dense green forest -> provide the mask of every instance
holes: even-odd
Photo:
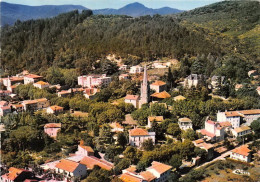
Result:
[[[158,15],[135,18],[125,16],[111,15],[107,16],[101,15],[92,15],[91,10],[86,10],[81,13],[77,11],[62,14],[54,18],[48,19],[32,20],[24,22],[16,22],[14,26],[6,26],[1,29],[1,48],[2,52],[1,57],[1,65],[6,74],[13,74],[24,69],[40,73],[49,67],[54,65],[62,68],[76,68],[79,74],[86,73],[92,71],[96,60],[104,57],[110,53],[115,53],[126,59],[131,55],[137,56],[144,61],[164,57],[182,58],[186,55],[192,56],[203,55],[210,55],[221,58],[227,56],[231,56],[250,63],[256,63],[259,59],[259,49],[257,50],[258,43],[254,36],[259,36],[259,3],[255,2],[238,2],[234,1],[230,2],[225,1],[191,11],[183,13],[177,16],[162,16]]]

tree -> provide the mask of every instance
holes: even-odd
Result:
[[[170,165],[174,168],[178,169],[182,164],[181,156],[178,154],[174,154],[171,158],[169,162]]]
[[[123,146],[121,147],[125,148],[125,146],[127,143],[127,139],[124,133],[123,132],[119,132],[118,134],[117,132],[117,139],[118,145]]]
[[[254,132],[254,135],[257,137],[255,138],[259,138],[260,136],[260,118],[258,118],[258,119],[253,121],[250,126]]]
[[[167,133],[172,135],[176,137],[181,134],[181,129],[180,129],[178,124],[176,123],[171,123],[168,125],[167,132]]]
[[[128,146],[123,153],[124,157],[132,161],[131,162],[131,163],[135,163],[139,160],[140,156],[140,154],[142,153],[138,152],[137,148],[130,146]]]
[[[188,129],[188,130],[182,132],[181,137],[184,139],[195,140],[196,136],[196,132],[192,129]]]
[[[153,150],[154,147],[153,140],[150,138],[148,139],[144,141],[143,140],[142,147],[145,151],[149,151]]]
[[[115,166],[114,170],[116,175],[117,175],[121,174],[122,170],[128,168],[130,166],[131,162],[131,160],[129,159],[123,158],[125,159],[121,159],[119,163]]]

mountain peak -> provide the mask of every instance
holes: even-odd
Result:
[[[135,3],[126,4],[128,5],[124,6],[125,7],[141,7],[146,8],[144,5],[138,2],[133,2]]]

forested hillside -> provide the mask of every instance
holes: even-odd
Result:
[[[242,56],[250,56],[246,59],[253,59],[256,63],[260,63],[260,5],[259,1],[223,1],[225,2],[211,4],[202,8],[198,8],[191,11],[180,14],[179,18],[182,19],[182,25],[189,28],[191,30],[195,30],[201,28],[208,34],[210,39],[217,41],[222,41],[226,45],[230,45],[230,40],[231,40],[237,43],[233,46],[234,53],[239,53],[244,55]]]
[[[91,10],[85,10],[81,13],[74,11],[69,13],[63,14],[51,19],[37,20],[32,20],[24,22],[17,22],[13,27],[6,27],[1,30],[2,53],[1,56],[3,70],[9,74],[16,73],[26,68],[31,71],[40,72],[53,65],[65,68],[77,68],[80,74],[92,71],[95,61],[110,53],[115,53],[127,59],[129,54],[137,56],[141,60],[151,60],[165,56],[170,57],[181,58],[185,55],[193,56],[202,55],[211,55],[215,57],[221,58],[226,56],[237,57],[242,60],[252,63],[260,58],[254,43],[252,44],[241,40],[251,41],[256,39],[238,39],[238,36],[254,37],[256,34],[250,32],[255,30],[259,16],[259,5],[254,2],[221,2],[216,4],[191,11],[178,16],[162,16],[158,15],[133,18],[126,16],[112,15],[92,15]],[[240,34],[232,33],[237,31],[241,29]],[[223,34],[231,32],[229,36]],[[237,16],[239,13],[243,18]],[[251,21],[245,21],[251,18]]]

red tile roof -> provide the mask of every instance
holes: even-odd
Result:
[[[136,128],[131,130],[130,129],[129,134],[132,136],[145,136],[149,135],[148,131],[144,129],[140,128]]]
[[[202,135],[204,135],[208,136],[212,138],[215,137],[215,134],[211,133],[204,129],[202,129],[201,132]]]
[[[43,81],[39,81],[34,84],[45,85],[49,85],[49,83]]]
[[[215,122],[211,120],[207,120],[208,125],[209,124],[211,124],[215,125]]]
[[[124,128],[120,123],[114,122],[110,124],[110,127],[113,128],[117,128],[124,129]]]
[[[260,109],[255,109],[251,110],[242,110],[237,112],[239,112],[245,115],[249,115],[260,114]]]
[[[147,118],[151,121],[162,122],[164,120],[163,116],[151,116]]]
[[[153,161],[152,164],[152,166],[147,169],[152,169],[156,170],[159,174],[161,174],[171,169],[173,167],[156,161]]]
[[[13,181],[23,172],[27,170],[22,169],[18,169],[18,168],[11,167],[10,169],[9,167],[9,173],[7,174],[6,175],[7,178]]]
[[[58,111],[63,110],[63,107],[55,105],[51,106],[50,105],[50,109],[54,111]]]
[[[247,126],[240,126],[242,127],[235,128],[234,131],[236,131],[238,133],[249,130],[251,130],[251,128]]]
[[[45,124],[44,128],[61,128],[61,123],[47,123],[49,124]]]
[[[61,159],[61,160],[58,164],[57,163],[55,167],[69,172],[74,172],[77,167],[79,166],[79,163],[65,159]]]
[[[140,174],[143,178],[149,182],[155,179],[156,179],[156,175],[155,177],[151,172],[147,171],[143,171],[145,172],[141,172]]]
[[[24,77],[26,77],[35,79],[37,78],[41,78],[43,77],[35,74],[29,74]]]
[[[165,91],[159,93],[155,93],[150,96],[153,97],[154,97],[162,99],[169,98],[171,97],[171,95]]]
[[[188,118],[179,118],[179,121],[182,122],[193,122]]]
[[[127,173],[125,173],[123,174],[119,177],[123,182],[141,182],[144,180],[140,178]]]
[[[129,168],[125,169],[127,171],[131,173],[137,174],[136,173],[136,169],[137,171],[136,166],[137,165],[131,165]]]
[[[199,144],[204,142],[204,140],[203,139],[199,139],[192,142],[196,143],[194,144]]]
[[[224,121],[226,122],[219,122],[220,126],[223,127],[228,127],[233,125],[228,121]]]
[[[126,95],[125,99],[130,100],[138,100],[139,98],[139,96],[137,95]]]
[[[166,83],[162,81],[158,80],[151,84],[151,85],[155,86],[159,86],[166,85]]]
[[[233,152],[244,156],[248,156],[250,154],[251,150],[247,148],[249,147],[247,145],[243,145],[239,147],[234,149],[234,150],[231,151]]]
[[[81,139],[80,144],[79,146],[88,152],[90,152],[94,153],[94,150],[91,148],[93,147],[87,146],[84,145],[84,141],[82,140]]]
[[[87,166],[88,169],[93,169],[95,165],[96,165],[102,168],[103,169],[107,170],[111,170],[113,167],[113,165],[103,160],[97,158],[93,156],[87,156],[83,158],[80,162],[82,164],[86,166]]]
[[[239,112],[235,111],[227,111],[229,112],[225,112],[225,115],[228,117],[232,117],[236,116],[237,117],[241,117],[241,114]]]

